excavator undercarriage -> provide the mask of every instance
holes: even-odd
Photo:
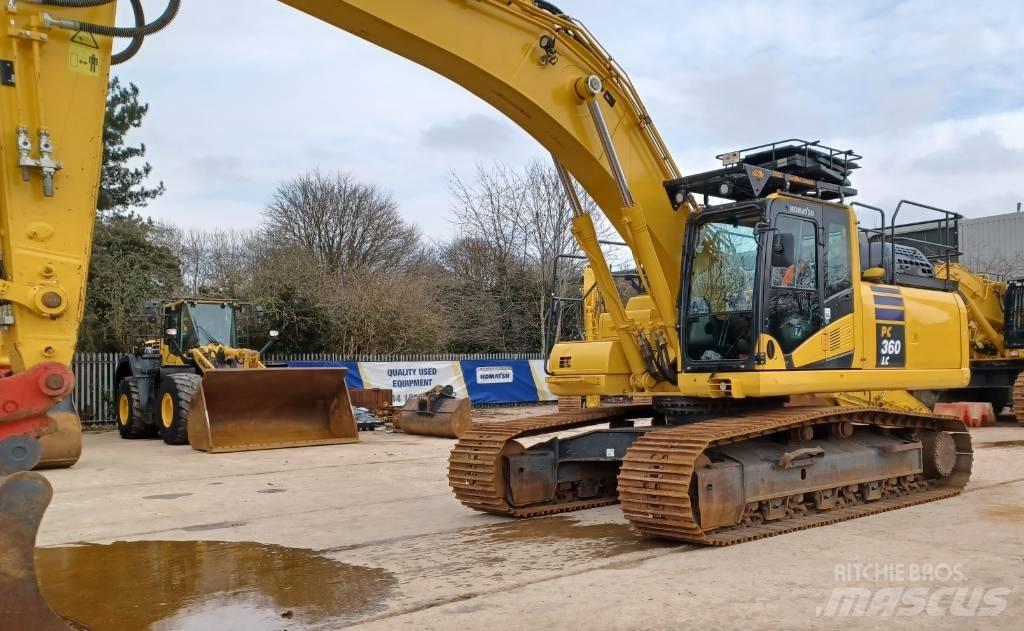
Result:
[[[686,415],[667,416],[646,405],[589,409],[507,422],[478,422],[458,442],[449,460],[449,480],[457,498],[472,509],[525,518],[621,502],[625,516],[643,534],[702,544],[725,545],[837,522],[957,495],[970,477],[972,456],[971,439],[962,422],[947,417],[889,411],[878,408],[784,407],[780,402],[725,406],[675,399],[675,409],[686,408]],[[525,448],[519,439],[595,426],[608,426],[569,436],[557,436]],[[637,421],[653,417],[652,424],[640,426]]]

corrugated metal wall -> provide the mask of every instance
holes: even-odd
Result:
[[[1024,212],[1004,214],[963,220],[960,225],[960,247],[964,255],[962,261],[971,268],[1001,275],[1008,278],[1024,276]]]

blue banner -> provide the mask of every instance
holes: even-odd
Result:
[[[347,388],[352,389],[363,389],[363,382],[357,362],[308,361],[287,361],[288,367],[307,368],[347,368],[346,381]]]
[[[474,404],[512,403],[519,402],[534,402],[540,400],[529,360],[491,360],[464,360],[460,362],[463,377],[469,396]]]
[[[526,403],[556,400],[545,385],[544,360],[519,360],[485,359],[487,360],[366,362],[328,361],[287,361],[288,367],[343,367],[348,369],[346,384],[349,389],[378,388],[392,389],[394,406],[401,407],[408,398],[422,393],[437,385],[451,385],[457,397],[469,397],[474,404]]]

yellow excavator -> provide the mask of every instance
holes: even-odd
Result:
[[[970,317],[969,330],[971,361],[971,380],[966,388],[940,394],[941,399],[951,401],[978,401],[991,403],[997,415],[1005,406],[1011,405],[1019,423],[1024,425],[1024,279],[1000,280],[987,274],[975,273],[963,264],[950,261],[936,265],[935,276],[949,280],[964,300]]]
[[[469,90],[520,126],[552,154],[574,216],[572,230],[592,269],[607,311],[602,340],[557,343],[550,355],[548,386],[556,395],[649,397],[653,404],[591,409],[508,422],[477,422],[457,443],[449,459],[449,481],[459,501],[478,510],[521,518],[620,502],[626,517],[642,534],[723,546],[957,495],[970,475],[973,449],[963,423],[948,417],[875,407],[786,407],[789,396],[875,389],[946,389],[966,386],[970,376],[966,304],[956,292],[899,266],[894,255],[862,270],[858,226],[847,178],[859,156],[811,142],[784,142],[723,154],[721,170],[682,176],[627,75],[582,23],[544,0],[280,0],[284,3],[429,68]],[[69,369],[82,309],[100,164],[103,111],[110,66],[136,54],[145,37],[168,25],[181,5],[175,0],[152,22],[145,21],[140,0],[131,0],[136,26],[116,28],[114,0],[4,0],[5,31],[0,37],[0,325],[11,374],[0,380],[0,465],[8,476],[0,482],[0,548],[10,551],[0,572],[0,616],[10,628],[61,628],[33,581],[33,539],[51,492],[44,478],[24,470],[38,455],[37,437],[52,429],[47,411],[74,387]],[[645,293],[622,301],[573,178],[585,189],[630,249]],[[128,50],[112,54],[112,38],[129,38]],[[546,434],[552,437],[527,448],[518,439]],[[592,430],[565,438],[559,431],[590,426]]]

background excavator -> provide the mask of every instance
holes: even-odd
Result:
[[[860,156],[814,143],[785,142],[723,154],[721,170],[682,177],[629,78],[581,23],[542,0],[280,0],[296,8],[444,75],[494,106],[551,152],[574,213],[572,230],[590,266],[608,314],[599,340],[557,343],[550,354],[548,384],[555,395],[649,396],[653,404],[583,410],[508,422],[477,422],[456,444],[449,461],[449,480],[458,500],[477,510],[522,517],[622,502],[625,516],[642,534],[722,546],[957,495],[971,474],[971,441],[962,422],[947,417],[876,407],[786,407],[789,396],[886,388],[910,390],[960,388],[969,382],[968,316],[963,299],[946,285],[902,269],[893,255],[862,271],[862,251],[848,178]],[[0,380],[0,461],[9,476],[0,483],[0,546],[13,552],[0,577],[0,618],[36,630],[62,624],[45,606],[32,579],[32,543],[51,491],[44,478],[26,471],[52,423],[46,412],[74,387],[69,365],[82,308],[100,161],[103,109],[109,67],[137,52],[145,37],[171,23],[180,2],[171,0],[164,14],[147,24],[139,0],[131,0],[136,27],[114,28],[115,2],[101,0],[6,0],[7,31],[0,38],[0,221],[3,261],[0,318],[11,375]],[[622,301],[591,220],[576,196],[575,177],[631,250],[644,293]],[[590,426],[597,429],[524,446],[518,439]],[[128,51],[111,56],[112,37],[130,38]],[[272,369],[247,371],[254,379]]]

